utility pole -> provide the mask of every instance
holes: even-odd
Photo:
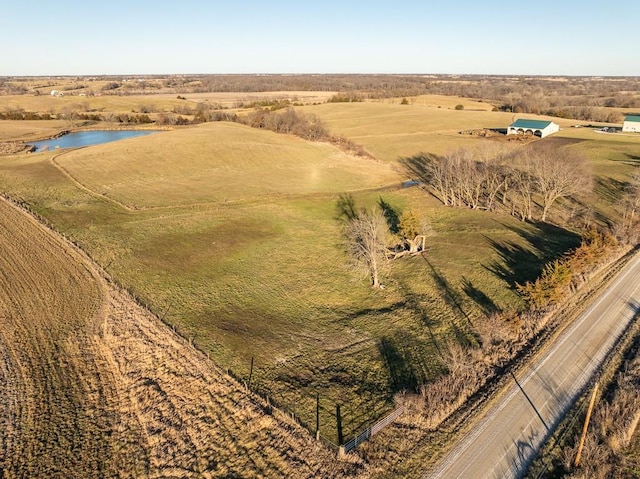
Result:
[[[574,464],[574,467],[578,467],[581,459],[581,456],[586,436],[590,419],[595,402],[596,397],[598,389],[598,383],[596,383],[591,397],[587,412],[579,445]]]

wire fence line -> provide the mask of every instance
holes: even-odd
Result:
[[[327,437],[326,431],[334,429],[330,426],[326,426],[326,417],[333,417],[333,413],[318,402],[313,411],[309,411],[309,402],[315,402],[317,397],[299,397],[300,400],[280,398],[268,388],[256,381],[249,382],[246,378],[227,368],[225,372],[239,383],[244,386],[246,390],[262,399],[267,412],[271,414],[276,410],[292,419],[305,429],[318,440],[341,455],[346,454],[354,450],[361,444],[393,422],[404,412],[404,407],[399,407],[387,413],[367,426],[345,443],[341,444],[339,439]],[[324,433],[320,429],[319,424],[314,419],[318,413],[316,406],[325,419]],[[306,407],[301,403],[308,402]]]
[[[340,446],[340,454],[346,454],[355,449],[361,444],[393,422],[401,415],[404,413],[404,407],[399,407],[394,410],[369,427],[368,427],[349,441],[347,441],[344,445]]]

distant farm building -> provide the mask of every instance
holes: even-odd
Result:
[[[640,115],[629,115],[625,117],[622,130],[624,132],[640,132]]]
[[[518,119],[508,127],[507,132],[508,135],[520,135],[535,136],[541,138],[543,138],[560,130],[558,125],[551,121]]]

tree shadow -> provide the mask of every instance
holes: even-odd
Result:
[[[469,315],[462,309],[462,300],[457,292],[450,284],[444,276],[433,265],[423,253],[422,257],[431,269],[431,274],[436,286],[442,298],[451,309],[459,311],[462,316],[470,326],[470,331],[476,331]],[[468,333],[464,331],[457,325],[455,321],[451,320],[450,325],[456,339],[461,345],[472,346],[479,344],[478,339],[473,333]]]
[[[624,163],[633,166],[639,166],[640,164],[640,156],[627,153],[625,153],[625,156],[631,161],[624,161]]]
[[[421,153],[410,157],[404,157],[399,159],[400,163],[414,179],[417,179],[423,182],[428,183],[431,178],[429,164],[438,161],[438,156],[430,153]]]
[[[599,177],[596,179],[595,192],[598,197],[605,201],[616,203],[620,201],[625,191],[628,186],[628,182],[624,182],[610,177]]]
[[[433,330],[433,321],[428,315],[424,308],[420,305],[419,296],[415,293],[409,290],[407,286],[401,282],[399,284],[404,293],[406,303],[406,306],[415,312],[420,318],[421,323],[427,328],[432,343],[440,358],[444,358],[442,350]]]
[[[344,310],[339,314],[343,317],[347,319],[356,319],[363,316],[383,314],[388,314],[398,310],[398,309],[406,306],[406,301],[399,301],[387,306],[379,308],[365,308],[355,311]]]
[[[429,374],[426,366],[422,358],[424,356],[421,352],[422,346],[418,338],[407,331],[401,331],[391,336],[385,336],[380,339],[377,346],[380,353],[383,358],[389,372],[389,387],[393,392],[406,391],[416,391],[417,387],[428,379]]]
[[[396,234],[400,231],[399,224],[399,213],[393,206],[388,203],[380,196],[378,204],[387,222],[389,229],[392,234]]]
[[[534,281],[539,275],[545,264],[561,257],[569,251],[579,246],[581,238],[578,234],[556,226],[545,223],[533,223],[534,230],[530,230],[513,225],[499,223],[504,227],[514,232],[528,243],[528,246],[510,241],[500,241],[484,236],[485,240],[499,254],[500,260],[492,262],[484,267],[515,289],[516,283],[523,284],[528,281]]]
[[[475,286],[472,282],[463,276],[462,278],[463,292],[472,300],[476,303],[486,316],[500,312],[500,308],[481,290]]]
[[[336,211],[337,215],[335,219],[347,221],[351,221],[358,218],[358,212],[355,205],[355,200],[352,195],[347,193],[347,194],[340,194],[336,203]]]
[[[440,161],[440,159],[437,155],[429,153],[422,153],[409,157],[404,157],[399,159],[399,162],[411,178],[421,184],[430,185],[432,177],[429,165]],[[442,200],[435,194],[433,192],[431,188],[425,188],[425,191],[438,200]]]

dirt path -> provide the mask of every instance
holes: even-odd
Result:
[[[2,199],[0,205],[0,478],[60,478],[297,477],[365,477],[366,473],[353,464],[337,463],[330,452],[313,441],[303,429],[278,415],[267,414],[259,402],[159,320],[102,277],[87,258],[56,234],[46,229],[26,213]]]

